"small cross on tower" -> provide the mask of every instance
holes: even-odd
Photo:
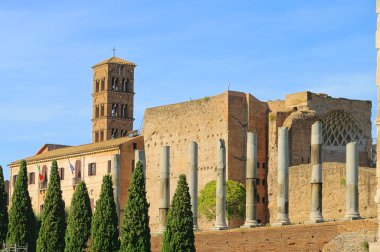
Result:
[[[113,57],[115,57],[115,53],[116,49],[115,47],[112,48],[113,52]]]

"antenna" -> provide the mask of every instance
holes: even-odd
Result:
[[[113,53],[113,57],[115,57],[115,53],[116,49],[114,46],[112,49]]]
[[[231,84],[229,82],[228,87],[228,92],[230,88],[230,86]]]

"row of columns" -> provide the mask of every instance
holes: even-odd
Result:
[[[286,225],[290,224],[289,215],[289,163],[288,128],[282,127],[278,129],[278,166],[277,189],[277,217],[274,225]],[[311,144],[311,162],[312,166],[311,183],[311,211],[309,223],[316,223],[323,222],[322,207],[322,123],[318,121],[312,125]],[[351,220],[360,219],[359,209],[358,192],[359,153],[357,141],[346,144],[346,213],[344,219]]]
[[[290,225],[289,214],[289,137],[288,128],[280,127],[278,130],[278,165],[277,188],[277,209],[276,220],[274,226]],[[312,166],[311,181],[311,210],[309,223],[316,223],[323,222],[322,205],[322,123],[318,121],[312,125],[311,142],[311,162]],[[257,144],[257,132],[247,132],[247,138],[246,173],[246,218],[243,227],[250,228],[258,226],[257,217]],[[358,162],[359,158],[357,142],[347,143],[346,166],[346,212],[345,219],[360,219],[358,207]],[[217,160],[216,201],[216,218],[214,228],[218,230],[227,229],[226,218],[226,147],[223,139],[218,139]],[[160,179],[159,202],[159,232],[165,231],[167,214],[170,203],[170,185],[169,181],[170,167],[170,146],[165,146],[161,148],[160,163]],[[189,143],[189,157],[188,178],[193,216],[194,230],[198,230],[197,217],[198,177],[198,146],[196,142]]]

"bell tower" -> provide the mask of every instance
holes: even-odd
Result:
[[[133,130],[134,82],[134,69],[136,65],[133,63],[114,56],[93,66],[93,95],[92,132],[92,141],[93,143],[126,136],[128,132]]]

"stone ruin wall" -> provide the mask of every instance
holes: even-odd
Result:
[[[199,147],[198,156],[198,193],[202,190],[207,183],[216,178],[217,139],[224,138],[226,145],[226,160],[227,164],[226,179],[235,180],[245,184],[246,134],[247,130],[258,130],[258,160],[261,167],[264,162],[267,167],[267,146],[266,137],[267,105],[250,95],[239,92],[228,91],[220,95],[182,103],[148,109],[145,111],[143,132],[145,145],[145,152],[147,164],[147,195],[150,206],[149,212],[151,225],[154,231],[158,226],[159,175],[160,171],[159,163],[161,146],[170,145],[170,198],[174,194],[179,174],[188,174],[188,145],[190,141],[196,141]],[[268,218],[267,203],[260,203],[258,207],[258,219],[265,223]],[[202,229],[207,229],[213,227],[214,221],[209,222],[199,217],[198,225]],[[229,220],[228,226],[233,227],[241,226],[244,220]],[[266,186],[258,185],[258,192],[261,197],[267,197]],[[261,179],[266,179],[267,169],[259,169],[258,173]]]
[[[349,112],[349,116],[353,119],[362,132],[363,137],[366,141],[364,145],[359,148],[360,166],[369,166],[371,158],[372,139],[371,136],[371,102],[345,99],[341,98],[336,99],[325,95],[316,94],[308,92],[302,92],[286,96],[285,101],[269,101],[268,140],[268,156],[269,162],[268,184],[269,204],[270,222],[275,221],[277,196],[276,197],[277,165],[277,127],[289,127],[289,162],[290,166],[310,163],[311,126],[315,121],[322,118],[330,112],[345,113]],[[345,163],[345,147],[329,150],[323,145],[323,161],[335,161]],[[309,176],[308,171],[304,174]],[[292,217],[290,216],[291,221],[293,221]],[[311,187],[307,187],[309,191]],[[324,191],[324,195],[328,192]]]
[[[159,167],[161,147],[166,145],[170,146],[170,200],[173,196],[177,185],[178,178],[180,174],[188,174],[188,146],[191,141],[198,141],[198,188],[201,189],[210,181],[216,178],[216,172],[217,140],[222,137],[227,141],[228,134],[227,129],[228,118],[227,113],[227,100],[225,95],[208,98],[166,106],[149,109],[145,110],[143,132],[145,145],[147,186],[147,197],[150,204],[149,212],[150,220],[150,224],[154,231],[158,226],[159,181],[160,171]],[[202,226],[201,219],[198,224]]]
[[[346,188],[345,186],[346,168],[344,163],[332,162],[326,162],[322,164],[323,187],[322,191],[323,195],[322,204],[322,213],[325,220],[342,220],[346,211]],[[301,222],[308,221],[310,217],[311,196],[311,189],[310,180],[312,167],[309,163],[296,166],[289,167],[289,217],[292,222]],[[362,217],[373,217],[377,215],[376,203],[373,201],[376,191],[376,173],[375,169],[366,167],[359,167],[359,181],[358,185],[359,193],[359,211]]]

